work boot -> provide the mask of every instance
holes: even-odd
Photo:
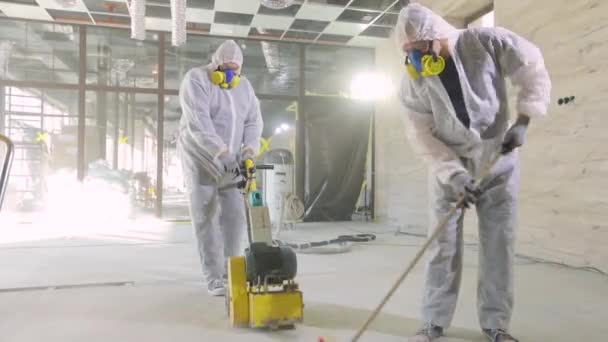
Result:
[[[416,335],[408,339],[408,342],[430,342],[434,341],[442,336],[443,336],[443,328],[439,326],[434,325],[430,323],[424,325],[420,329],[416,334]]]
[[[502,329],[483,329],[483,331],[489,339],[490,342],[520,342],[504,330]]]
[[[213,296],[224,296],[225,294],[225,288],[226,286],[224,281],[223,280],[213,279],[215,280],[211,280],[208,284],[208,293]]]

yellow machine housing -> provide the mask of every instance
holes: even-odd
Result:
[[[290,250],[284,262],[292,266],[293,274],[290,268],[286,268],[282,274],[287,276],[273,281],[269,278],[252,280],[251,271],[255,275],[266,266],[273,268],[271,264],[275,257],[270,258],[262,253],[258,260],[249,260],[250,255],[261,245],[261,250],[277,248],[272,246],[272,238],[268,208],[258,203],[250,196],[257,191],[254,173],[256,168],[250,159],[243,164],[247,173],[246,177],[247,183],[242,186],[244,197],[250,246],[247,250],[245,256],[230,257],[227,266],[227,283],[226,304],[231,324],[235,327],[268,328],[272,329],[287,328],[292,328],[303,320],[303,295],[294,279],[296,266],[295,253]]]
[[[279,285],[249,285],[246,279],[245,258],[240,256],[228,258],[228,278],[226,300],[231,323],[235,327],[267,328],[274,329],[285,327],[292,327],[297,323],[301,323],[303,319],[303,296],[296,283],[292,281]]]

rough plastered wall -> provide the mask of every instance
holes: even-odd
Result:
[[[496,25],[503,26],[525,37],[538,45],[543,52],[553,83],[552,99],[548,118],[532,122],[526,145],[522,150],[522,165],[518,243],[518,253],[576,265],[591,265],[608,271],[608,174],[608,1],[577,1],[553,0],[519,1],[495,0]],[[402,227],[412,232],[424,232],[427,226],[427,202],[426,169],[408,146],[400,120],[401,108],[394,95],[378,103],[376,117],[376,211],[380,222],[395,228]],[[377,47],[376,58],[378,69],[392,77],[395,85],[403,74],[402,61],[393,43],[388,41],[383,45]],[[466,221],[467,239],[476,239],[475,212],[470,212]],[[558,98],[575,96],[574,102],[558,106]]]
[[[581,0],[577,1],[553,0],[519,1],[495,0],[495,24],[510,29],[535,43],[543,52],[553,85],[551,105],[547,119],[532,122],[528,143],[522,151],[522,169],[519,240],[521,252],[579,265],[592,265],[608,271],[608,2],[600,0]],[[575,95],[574,102],[559,106],[558,99]]]
[[[376,216],[379,222],[388,226],[392,229],[399,229],[416,233],[426,233],[427,224],[427,169],[415,155],[410,147],[405,135],[405,130],[401,120],[402,109],[395,92],[404,73],[403,62],[392,40],[388,40],[376,48],[376,64],[380,72],[390,78],[392,84],[386,88],[391,93],[388,97],[379,101],[376,106],[375,123],[376,130],[375,169],[375,177],[376,183],[375,200]]]

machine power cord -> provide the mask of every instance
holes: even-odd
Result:
[[[342,245],[350,243],[364,243],[373,241],[377,238],[375,234],[365,234],[341,235],[336,238],[328,240],[312,242],[296,243],[290,242],[286,242],[279,240],[273,240],[273,242],[279,246],[287,246],[297,251],[300,250],[305,250],[332,245]]]

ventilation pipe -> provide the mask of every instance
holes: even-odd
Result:
[[[186,42],[186,16],[187,0],[171,0],[172,27],[172,46],[179,46]]]
[[[146,4],[146,0],[131,0],[130,12],[131,18],[131,38],[138,40],[145,40],[146,33],[145,30],[145,18]]]

